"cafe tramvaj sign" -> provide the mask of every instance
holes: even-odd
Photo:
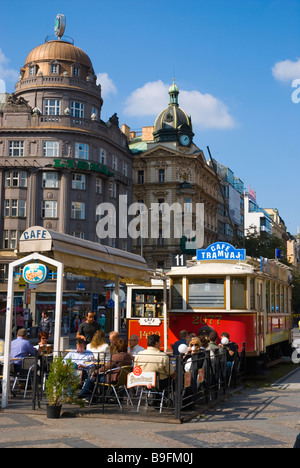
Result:
[[[245,261],[246,257],[246,249],[237,249],[230,244],[225,242],[217,242],[212,244],[205,249],[197,249],[197,261],[214,260],[226,260]]]

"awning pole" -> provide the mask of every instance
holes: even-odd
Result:
[[[165,277],[163,280],[163,287],[164,285],[163,294],[163,307],[164,327],[164,349],[165,353],[167,351],[168,339],[168,332],[167,313],[167,281]]]
[[[114,307],[114,331],[115,331],[119,332],[120,324],[120,320],[119,297],[119,277],[117,274],[115,277],[115,288]]]
[[[6,408],[8,403],[8,396],[10,381],[10,351],[11,345],[12,327],[13,311],[14,289],[14,280],[13,276],[14,266],[14,262],[9,264],[8,286],[7,293],[6,323],[5,337],[4,352],[4,366],[3,370],[2,391],[2,409]]]
[[[60,346],[61,331],[62,313],[63,290],[63,278],[64,268],[63,263],[57,262],[57,277],[56,294],[55,317],[54,343],[54,356],[59,356]]]

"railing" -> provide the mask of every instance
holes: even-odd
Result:
[[[245,344],[239,352],[235,353],[232,365],[228,366],[225,352],[221,349],[213,353],[209,351],[204,351],[185,358],[180,355],[169,357],[170,374],[175,371],[175,376],[171,375],[163,381],[164,385],[160,389],[161,379],[156,385],[160,397],[164,389],[163,401],[161,399],[161,414],[183,421],[190,418],[190,416],[223,398],[229,387],[236,387],[245,381]],[[108,373],[106,382],[98,393],[92,392],[95,396],[94,400],[83,409],[78,411],[100,412],[102,413],[122,410],[126,412],[137,413],[145,410],[145,401],[141,397],[141,387],[138,385],[125,391],[126,380],[120,385],[116,382],[111,382],[111,377]],[[45,383],[51,362],[48,356],[36,357],[32,385],[32,409],[41,408],[42,401],[46,399],[44,392]],[[94,365],[94,369],[107,364],[111,359],[111,355],[100,354]],[[119,402],[115,397],[114,387],[122,391],[121,396],[127,405]],[[133,361],[131,370],[127,367],[127,373],[136,367]],[[95,386],[99,381],[99,374],[97,374]],[[160,414],[151,408],[152,414]],[[150,402],[146,400],[147,408]],[[61,356],[63,353],[54,353]]]

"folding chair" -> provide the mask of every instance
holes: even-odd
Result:
[[[133,404],[126,385],[127,379],[127,375],[131,372],[132,368],[131,366],[125,366],[109,370],[105,373],[106,377],[108,375],[113,371],[120,370],[118,379],[116,383],[108,383],[96,382],[94,388],[91,400],[90,401],[90,405],[93,400],[95,393],[97,389],[102,387],[102,390],[104,390],[104,394],[100,397],[104,398],[107,397],[107,390],[112,389],[115,397],[121,410],[122,410],[122,405],[119,397],[122,392],[125,391],[127,397],[127,401],[133,406]]]
[[[157,372],[156,375],[156,382],[155,387],[148,388],[142,387],[141,389],[137,407],[137,412],[139,412],[140,407],[143,396],[143,394],[146,398],[145,397],[145,402],[146,406],[150,406],[149,401],[150,397],[152,397],[152,402],[159,404],[157,407],[159,407],[159,413],[163,412],[162,411],[164,400],[168,401],[168,399],[165,394],[167,389],[159,390],[159,377]],[[147,373],[151,375],[151,372]],[[155,403],[154,406],[156,406]]]
[[[24,395],[24,399],[26,398],[29,382],[32,372],[33,374],[35,363],[35,357],[26,357],[22,359],[22,369],[16,374],[12,388],[13,392],[17,383],[19,384],[21,381],[26,382],[25,386]]]

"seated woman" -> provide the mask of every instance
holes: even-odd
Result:
[[[127,351],[127,342],[120,338],[116,344],[116,354],[111,355],[111,360],[104,366],[100,367],[98,370],[94,371],[86,381],[78,397],[90,402],[97,376],[98,373],[99,375],[98,381],[104,383],[111,383],[113,384],[117,382],[120,373],[121,367],[126,366],[132,366],[132,357]],[[108,370],[111,370],[111,372],[107,373]]]
[[[105,334],[103,330],[97,330],[94,335],[92,340],[90,344],[87,345],[87,350],[93,352],[95,360],[98,361],[103,361],[108,359],[108,355],[110,354],[109,347],[105,340]]]
[[[33,346],[37,349],[40,349],[42,353],[47,351],[46,345],[47,347],[49,334],[45,331],[41,331],[38,335],[38,337],[39,341],[37,345]]]

